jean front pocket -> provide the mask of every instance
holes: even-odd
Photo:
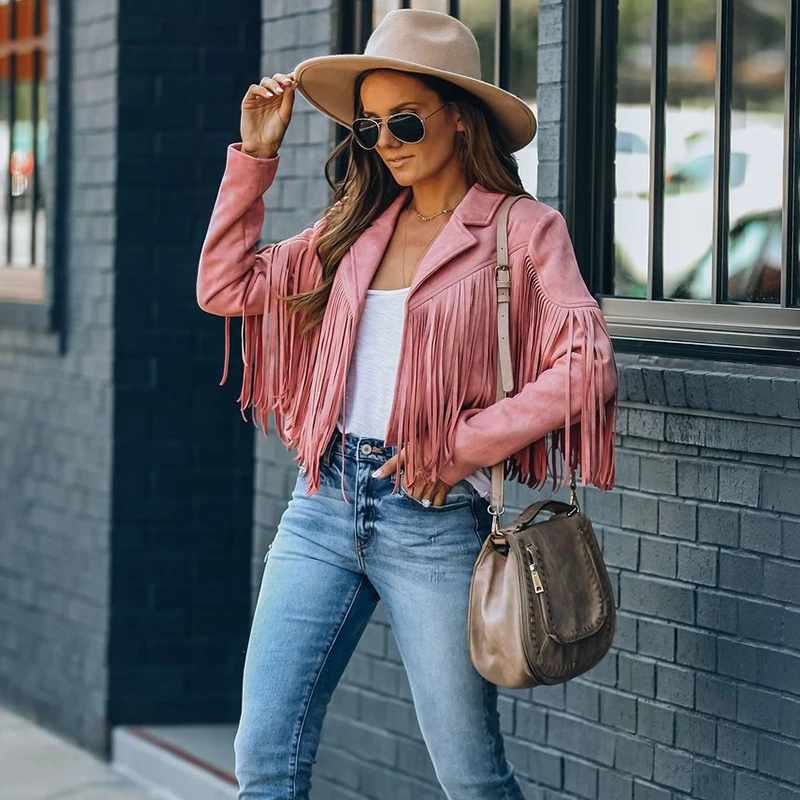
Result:
[[[399,496],[424,510],[436,512],[469,506],[478,491],[473,486],[466,478],[451,486],[440,505],[435,505],[432,501],[428,504],[421,499],[415,497],[406,490],[403,483],[403,471],[401,470],[398,492]]]

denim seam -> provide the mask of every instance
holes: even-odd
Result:
[[[356,598],[363,587],[365,579],[362,575],[359,583],[341,620],[331,643],[315,675],[314,682],[308,695],[297,735],[295,748],[292,781],[292,798],[296,798],[296,783],[299,764],[300,747],[305,724],[310,706],[321,675],[344,627],[354,606]]]

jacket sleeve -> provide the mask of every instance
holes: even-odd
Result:
[[[280,284],[280,291],[284,292],[287,275],[294,273],[300,265],[313,259],[314,238],[322,224],[322,220],[291,238],[256,249],[260,235],[265,211],[262,196],[272,185],[280,160],[280,154],[270,158],[258,158],[241,152],[242,142],[228,145],[226,165],[200,255],[196,285],[197,302],[204,311],[221,316],[244,316],[264,313],[268,293]]]
[[[482,466],[490,466],[525,450],[548,434],[556,434],[553,440],[568,462],[579,466],[582,483],[592,482],[600,488],[614,487],[614,429],[617,389],[617,372],[612,345],[601,309],[582,279],[564,218],[553,208],[541,217],[532,231],[527,249],[523,248],[525,266],[516,300],[512,283],[512,328],[516,333],[516,352],[512,354],[515,392],[483,409],[472,408],[461,411],[455,429],[450,467],[444,468],[441,477],[447,484],[461,479]],[[532,479],[543,480],[546,469],[543,442],[539,442],[534,455],[522,460],[527,466],[526,482],[532,486]],[[530,324],[514,323],[514,311],[530,319]],[[566,485],[569,471],[565,468],[561,485]]]

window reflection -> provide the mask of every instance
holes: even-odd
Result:
[[[651,49],[651,27],[652,1],[621,0],[619,13],[617,106],[616,111],[616,150],[615,173],[616,209],[614,220],[616,251],[614,270],[614,295],[641,297],[646,293],[648,260],[647,237],[649,213],[649,146],[651,126],[650,109]]]
[[[729,209],[728,274],[728,300],[778,303],[780,298],[785,52],[787,0],[764,3],[733,0],[731,123],[728,192]],[[663,243],[663,297],[711,301],[715,176],[716,0],[698,0],[692,3],[670,3],[667,37],[667,83],[665,117],[665,153]],[[649,270],[650,158],[650,92],[652,1],[621,0],[619,22],[614,294],[618,296],[645,297]]]
[[[459,4],[459,18],[472,32],[478,43],[481,59],[481,78],[485,81],[493,81],[494,75],[496,13],[496,0],[461,0]]]
[[[381,22],[383,18],[389,11],[401,8],[401,4],[399,0],[374,0],[373,5],[373,30]]]
[[[531,108],[537,117],[538,49],[539,0],[512,0],[511,9],[510,53],[510,64],[509,87],[503,87],[522,98]],[[539,132],[532,142],[515,154],[518,164],[520,177],[526,191],[537,197],[538,157]]]
[[[780,230],[781,224],[784,105],[786,0],[774,0],[770,4],[735,1],[733,8],[733,61],[730,205],[729,270],[728,292],[730,300],[776,303],[780,301],[781,265]],[[742,261],[735,232],[742,226],[753,228],[750,238],[764,240],[763,248],[752,252]],[[736,159],[742,162],[741,174],[737,176],[733,168]]]
[[[47,0],[15,0],[13,6],[6,0],[0,0],[0,44],[4,45],[4,54],[0,61],[0,265],[16,267],[42,266],[45,256],[46,212],[45,207],[45,179],[48,144],[45,32],[47,27]]]

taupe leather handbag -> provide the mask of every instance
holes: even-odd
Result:
[[[570,475],[570,503],[545,498],[530,505],[508,526],[500,527],[499,518],[503,511],[504,462],[493,465],[490,512],[493,516],[492,527],[475,562],[470,589],[467,634],[470,657],[478,672],[491,682],[510,689],[562,683],[594,667],[607,652],[614,636],[616,613],[610,580],[589,518],[579,508],[575,491],[575,470]],[[501,206],[497,233],[498,365],[497,400],[502,399],[513,387],[509,333],[510,270],[508,266],[507,219],[510,206],[526,193],[507,197]],[[547,519],[536,521],[541,511],[553,512]]]

